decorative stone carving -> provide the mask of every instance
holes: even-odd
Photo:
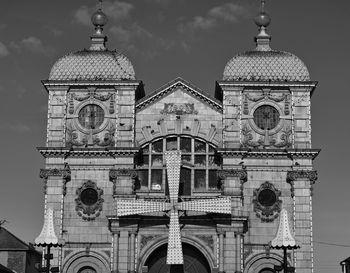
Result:
[[[154,241],[157,238],[161,236],[158,235],[141,235],[140,244],[140,253],[146,245],[150,242]]]
[[[94,89],[91,90],[90,89],[88,94],[78,95],[73,93],[72,95],[73,99],[77,101],[82,102],[89,99],[95,99],[101,101],[106,101],[110,99],[113,95],[113,93],[109,93],[105,95],[100,94],[96,93],[96,90]]]
[[[267,100],[271,100],[275,102],[281,102],[288,99],[288,95],[284,94],[278,96],[276,95],[272,95],[270,92],[270,90],[263,90],[262,94],[253,96],[249,94],[247,94],[246,93],[245,98],[253,102],[258,102],[264,99]]]
[[[166,114],[164,115],[171,114],[177,115],[194,114],[198,114],[198,111],[195,110],[194,105],[193,103],[165,103],[164,108],[161,112],[161,114]]]
[[[281,192],[273,186],[275,185],[268,182],[264,182],[258,189],[254,190],[253,202],[254,206],[254,210],[257,216],[264,222],[270,222],[278,217],[281,210],[282,201],[280,200]]]
[[[269,147],[274,148],[272,147],[279,148],[291,148],[292,146],[292,141],[291,137],[292,135],[292,131],[290,127],[285,128],[280,135],[280,138],[281,142],[277,142],[275,138],[271,137],[267,134],[264,135],[266,136],[261,136],[259,140],[257,141],[253,141],[253,137],[252,130],[246,125],[242,128],[242,132],[243,138],[241,146],[245,148],[267,148]]]
[[[80,141],[78,140],[79,136],[79,135],[76,129],[71,125],[67,126],[66,136],[67,136],[66,142],[66,146],[69,147],[74,147],[74,146],[78,147],[87,146],[85,147],[92,146],[108,147],[112,147],[116,144],[114,139],[115,135],[115,127],[113,124],[109,124],[111,125],[101,134],[105,133],[103,137],[99,137],[99,135],[93,135],[93,133],[87,134],[82,134],[81,140]]]
[[[66,182],[67,184],[70,180],[71,182],[71,171],[69,166],[66,162],[63,169],[56,169],[58,168],[50,169],[41,169],[40,172],[40,178],[44,179],[44,192],[46,195],[47,187],[47,181],[50,176],[62,177],[63,179],[63,186],[62,184],[63,195],[66,195]]]
[[[135,180],[137,177],[137,172],[133,169],[110,169],[109,174],[109,179],[113,184],[113,194],[116,194],[116,188],[117,178],[121,176],[130,176],[132,180],[133,186],[133,191],[135,187]]]
[[[230,169],[226,170],[220,170],[218,171],[218,175],[220,179],[226,179],[228,177],[238,177],[242,182],[246,182],[247,180],[247,172],[246,170],[236,169]]]
[[[97,137],[95,138],[94,142],[95,142],[97,146],[106,147],[110,147],[115,145],[114,135],[115,137],[115,127],[112,125],[110,125],[108,129],[107,129],[103,139],[102,140]]]
[[[78,139],[78,135],[77,130],[76,130],[71,126],[67,126],[66,135],[66,146],[69,147],[77,146],[78,147],[83,146],[87,144],[87,139],[85,138],[80,142]]]
[[[79,188],[76,190],[77,198],[75,199],[76,205],[76,210],[79,216],[80,216],[85,220],[89,221],[93,220],[101,214],[102,208],[104,200],[102,197],[103,193],[103,190],[97,187],[96,183],[90,180],[88,180]],[[90,193],[88,193],[90,196],[86,197],[84,196],[84,192],[86,192],[86,190],[90,190]],[[91,195],[95,195],[91,198],[87,200]],[[91,193],[92,191],[94,193],[92,194]]]
[[[311,194],[312,196],[312,192],[313,188],[312,185],[315,183],[318,178],[318,174],[317,171],[311,170],[293,170],[287,172],[287,181],[291,186],[291,196],[294,197],[294,181],[300,179],[302,179],[309,180],[311,184],[310,186]]]
[[[196,237],[198,237],[201,241],[205,242],[206,245],[212,250],[214,250],[214,243],[213,236],[211,235],[196,235]]]

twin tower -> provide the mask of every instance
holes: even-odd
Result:
[[[226,64],[222,80],[217,81],[214,97],[180,78],[171,81],[152,93],[145,95],[142,82],[136,78],[132,64],[124,55],[107,49],[103,28],[107,21],[106,15],[99,9],[91,18],[95,28],[89,49],[71,53],[58,60],[51,70],[49,78],[43,84],[48,93],[48,117],[46,146],[38,149],[45,159],[45,168],[39,172],[45,183],[45,210],[53,209],[55,235],[66,242],[63,246],[55,248],[52,263],[65,273],[192,272],[211,273],[275,273],[274,267],[283,261],[283,253],[270,247],[270,242],[276,235],[282,208],[287,210],[290,228],[302,247],[289,252],[287,262],[298,273],[313,273],[312,188],[318,176],[312,164],[319,151],[311,147],[311,97],[318,83],[310,80],[308,69],[300,59],[291,53],[273,50],[266,29],[270,22],[269,15],[262,10],[255,20],[259,28],[255,49],[235,56]],[[181,159],[177,166],[165,159],[169,151],[181,151]],[[179,188],[177,194],[172,196],[174,185]]]

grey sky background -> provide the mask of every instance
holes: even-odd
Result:
[[[43,183],[39,177],[39,170],[45,164],[36,147],[45,145],[47,109],[47,95],[39,81],[47,79],[52,66],[57,59],[67,53],[89,47],[93,29],[89,17],[96,7],[96,0],[30,0],[1,0],[0,17],[0,171],[0,218],[9,221],[5,226],[25,241],[32,242],[41,231],[43,220]],[[315,167],[319,172],[319,178],[314,189],[314,221],[315,273],[340,272],[339,262],[350,255],[350,185],[348,177],[349,169],[349,125],[348,118],[349,98],[349,52],[350,0],[267,0],[267,9],[273,19],[268,31],[272,36],[272,48],[292,52],[301,58],[309,68],[312,80],[320,81],[312,99],[313,148],[322,148],[322,152],[315,162]],[[110,20],[104,31],[109,37],[108,47],[122,52],[132,61],[138,79],[143,80],[147,94],[179,76],[213,95],[216,80],[220,80],[227,61],[237,53],[254,48],[253,38],[258,32],[252,18],[257,14],[260,0],[110,0],[104,2],[104,9]],[[317,242],[346,245],[347,247],[325,245]]]

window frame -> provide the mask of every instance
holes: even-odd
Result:
[[[182,164],[181,168],[190,169],[191,173],[190,185],[190,196],[197,193],[218,192],[217,184],[215,182],[215,189],[211,184],[209,180],[211,170],[217,172],[221,167],[221,163],[217,161],[216,146],[203,139],[187,135],[169,135],[164,137],[154,139],[141,147],[141,163],[136,161],[136,169],[139,171],[148,171],[147,181],[143,183],[140,181],[139,189],[137,189],[137,192],[152,192],[165,193],[167,188],[166,181],[167,181],[166,174],[166,167],[165,163],[164,152],[168,150],[170,141],[168,140],[176,138],[176,146],[172,150],[188,147],[188,142],[186,145],[184,139],[190,139],[191,149],[190,151],[182,149],[182,161],[184,157],[190,158],[187,164]],[[156,186],[152,186],[152,172],[156,170],[162,170],[162,180],[161,189]],[[205,187],[200,188],[196,186],[195,175],[197,171],[202,171],[205,170]],[[162,156],[161,164],[153,164],[155,156]],[[196,143],[203,144],[205,145],[205,150],[196,150]],[[204,165],[199,164],[201,158],[202,158],[205,157],[205,161]],[[161,140],[162,152],[160,152],[159,146],[159,142]],[[155,150],[153,147],[156,142],[157,147]]]

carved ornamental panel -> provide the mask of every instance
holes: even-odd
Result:
[[[115,100],[116,95],[114,89],[98,90],[94,88],[71,90],[68,94],[67,125],[66,123],[66,147],[112,147],[115,145],[116,117]]]
[[[264,222],[270,222],[278,217],[281,210],[282,200],[280,200],[281,192],[277,189],[271,183],[267,181],[261,185],[258,189],[254,190],[253,202],[254,206],[254,210],[257,216]]]
[[[98,188],[95,182],[88,180],[81,187],[76,190],[77,198],[75,199],[76,205],[76,210],[79,216],[80,216],[85,220],[89,221],[93,220],[100,215],[101,211],[102,211],[102,207],[104,200],[102,197],[103,193],[102,189]]]
[[[269,89],[265,89],[261,91],[254,90],[246,91],[243,95],[243,99],[241,131],[241,146],[245,148],[291,148],[293,143],[292,136],[291,96],[288,91],[272,91]]]

